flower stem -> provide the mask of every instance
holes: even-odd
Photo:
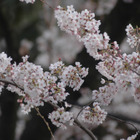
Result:
[[[53,139],[54,140],[55,140],[55,138],[48,123],[42,114],[40,113],[39,108],[35,107],[34,107],[37,112],[37,115],[40,116],[46,125],[48,129],[49,130],[51,135]]]

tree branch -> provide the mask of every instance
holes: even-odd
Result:
[[[78,119],[74,119],[74,123],[77,124],[78,128],[79,127],[84,131],[90,136],[92,140],[97,140],[97,139],[93,133],[79,122]],[[4,82],[3,83],[12,85],[16,87],[17,87],[23,91],[24,91],[24,89],[16,84],[16,83],[6,80],[2,79],[0,79],[0,82]],[[44,121],[48,128],[51,133],[52,136],[52,132],[50,131],[50,127],[48,127],[49,126],[44,117],[40,114],[39,110],[35,107],[35,109],[38,113],[38,114],[43,120]],[[59,106],[57,105],[52,104],[54,103],[49,102],[47,102],[55,108],[59,108]]]
[[[79,119],[75,119],[74,122],[76,125],[77,123],[77,127],[78,126],[90,136],[92,140],[97,140],[97,139],[93,133],[88,129],[81,124],[78,120]]]
[[[133,123],[137,123],[140,124],[140,121],[135,119],[130,118],[127,116],[120,115],[111,113],[108,113],[107,117],[108,116],[110,118],[121,122],[124,123],[131,125],[136,131],[140,132],[140,130],[138,130],[138,129]],[[131,123],[129,122],[133,122]]]

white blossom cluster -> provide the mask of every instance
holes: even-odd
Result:
[[[80,116],[80,119],[85,122],[98,125],[102,123],[106,118],[107,112],[106,112],[102,109],[100,107],[98,102],[94,102],[93,104],[93,108],[92,108],[89,106],[86,107],[82,112]]]
[[[140,58],[140,54],[135,52],[131,53],[133,54],[126,55],[128,54],[124,54],[120,57],[117,57],[109,59],[107,59],[101,62],[100,61],[96,67],[100,73],[108,79],[113,81],[112,86],[114,86],[114,92],[113,90],[110,86],[110,84],[103,87],[101,89],[103,88],[106,91],[106,87],[108,87],[107,92],[104,92],[105,93],[103,97],[100,88],[99,89],[100,94],[99,92],[97,95],[93,95],[94,100],[96,97],[100,100],[109,100],[108,101],[109,104],[112,98],[113,98],[115,94],[119,93],[121,91],[128,92],[126,91],[131,90],[131,93],[135,100],[136,101],[139,103],[140,103],[140,90],[139,92],[140,84],[140,75],[139,77],[140,69],[140,64],[139,66]],[[93,91],[93,93],[98,93],[95,91]],[[104,97],[106,96],[107,98],[105,99]],[[110,98],[110,99],[108,98],[109,96]],[[103,104],[105,103],[103,102],[102,102]],[[112,96],[111,94],[112,92]],[[100,99],[99,98],[100,96]]]
[[[61,62],[63,61],[59,61],[59,62],[52,64],[51,64],[49,68],[53,75],[54,74],[58,74],[59,79],[60,79],[65,86],[69,86],[69,87],[73,88],[74,92],[75,90],[79,90],[84,81],[82,78],[86,77],[88,73],[88,67],[87,69],[85,68],[81,68],[81,64],[79,62],[75,62],[75,65],[77,66],[74,67],[71,65],[67,67],[65,67],[63,63]]]
[[[108,105],[114,97],[116,95],[116,91],[118,90],[115,84],[113,83],[109,83],[109,84],[99,88],[99,90],[93,90],[92,93],[92,99],[97,101],[101,103],[103,105]]]
[[[30,112],[31,108],[44,105],[44,102],[53,102],[51,103],[56,104],[59,102],[63,102],[69,94],[69,93],[66,92],[65,88],[66,86],[70,86],[74,90],[78,90],[84,81],[82,78],[86,76],[88,73],[88,69],[84,68],[81,67],[80,63],[76,62],[76,67],[71,66],[64,66],[64,65],[61,61],[54,64],[51,64],[50,68],[50,72],[46,71],[45,73],[42,68],[42,67],[29,62],[28,61],[28,56],[23,57],[23,62],[22,62],[17,65],[16,63],[12,64],[11,63],[12,58],[7,57],[6,53],[1,53],[0,56],[1,64],[0,62],[1,67],[0,76],[0,82],[8,81],[8,84],[7,89],[12,92],[16,92],[18,95],[22,97],[23,98],[18,100],[21,104],[22,110],[26,113]],[[4,85],[3,83],[0,83],[0,89],[1,91]],[[56,76],[57,70],[59,75],[57,75]]]
[[[74,121],[73,117],[73,113],[71,112],[65,111],[63,107],[58,109],[57,110],[52,112],[53,113],[49,113],[49,117],[48,117],[54,125],[55,125],[60,128],[64,129],[68,128],[66,126],[66,124],[68,121],[70,125],[73,125],[73,121]]]
[[[11,64],[11,60],[13,60],[9,57],[8,59],[7,56],[3,51],[0,55],[0,73],[4,73],[5,72],[7,67]]]
[[[36,1],[34,0],[19,0],[22,2],[26,1],[24,2],[28,3],[34,3]]]
[[[109,42],[110,40],[109,36],[105,33],[101,34],[99,28],[100,22],[95,19],[94,20],[95,15],[87,10],[85,10],[80,13],[76,12],[73,6],[67,6],[67,10],[59,6],[58,7],[55,11],[55,16],[58,21],[58,26],[63,30],[70,34],[75,35],[78,40],[84,43],[88,53],[94,58],[101,61],[97,64],[96,69],[105,77],[111,82],[112,81],[113,83],[100,88],[99,91],[93,91],[93,99],[94,99],[104,105],[108,105],[116,94],[123,90],[125,92],[127,92],[130,88],[131,90],[133,95],[136,101],[140,103],[140,70],[140,53],[138,52],[132,52],[134,53],[128,55],[126,54],[121,54],[120,51],[119,47],[116,41],[110,44]],[[134,29],[129,25],[126,30],[127,30],[127,34],[128,36],[132,36],[132,32],[134,32]],[[138,36],[137,35],[137,39],[132,38],[137,44],[138,46],[140,37]]]
[[[137,133],[133,135],[128,137],[127,139],[119,139],[122,140],[133,140],[137,137],[138,133]]]
[[[108,33],[100,34],[99,28],[100,22],[100,21],[95,20],[95,14],[90,12],[86,9],[80,13],[76,12],[72,5],[71,6],[67,6],[67,10],[66,10],[59,6],[57,8],[55,11],[55,16],[58,21],[57,22],[61,29],[62,30],[66,31],[66,32],[76,36],[79,41],[83,42],[86,48],[87,48],[87,52],[92,56],[97,59],[98,59],[102,56],[98,53],[98,50],[105,49],[108,47],[109,37],[107,34]]]
[[[139,47],[140,42],[140,38],[139,29],[138,28],[134,29],[130,23],[129,25],[127,25],[126,29],[126,33],[128,37],[127,41],[129,44],[131,48],[133,48],[137,46]]]
[[[66,91],[66,85],[74,89],[72,90],[79,90],[81,86],[84,81],[83,78],[87,76],[88,72],[88,68],[83,68],[79,62],[75,62],[75,67],[71,65],[67,66],[64,65],[62,61],[59,61],[55,63],[50,65],[49,70],[50,68],[50,72],[46,71],[45,73],[42,68],[42,67],[29,62],[28,60],[28,56],[23,57],[23,62],[22,62],[17,65],[16,63],[12,64],[11,63],[12,58],[8,57],[4,52],[0,54],[0,67],[1,65],[0,74],[0,90],[1,92],[5,82],[7,84],[7,88],[9,91],[17,93],[20,97],[18,100],[21,106],[24,113],[27,113],[31,111],[31,108],[33,108],[44,105],[44,102],[48,102],[52,104],[57,106],[57,111],[53,111],[53,112],[49,114],[49,118],[50,118],[53,124],[64,129],[66,128],[66,123],[69,122],[72,126],[73,122],[73,113],[71,112],[65,111],[64,107],[59,108],[58,103],[64,102],[65,103],[65,107],[70,107],[72,106],[65,101],[66,97],[70,94]]]

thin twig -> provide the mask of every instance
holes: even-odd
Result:
[[[55,140],[55,138],[48,123],[44,117],[40,112],[38,108],[36,107],[34,107],[37,112],[37,116],[38,114],[43,120],[47,127],[50,132],[51,136],[52,136],[53,140]]]
[[[118,118],[113,115],[110,114],[106,115],[110,118],[114,119],[123,123],[124,123],[131,125],[138,133],[139,131],[134,124],[133,124],[129,122]]]

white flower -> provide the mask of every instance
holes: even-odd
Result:
[[[66,111],[65,111],[63,107],[61,108],[56,109],[58,110],[51,112],[53,113],[49,113],[49,117],[48,117],[52,122],[52,123],[58,127],[63,128],[61,129],[66,129],[67,127],[66,128],[66,123],[69,122],[70,124],[71,125],[72,125],[74,120],[73,119],[73,113]]]
[[[105,120],[107,113],[108,112],[106,112],[102,109],[100,107],[98,102],[94,102],[93,104],[93,108],[91,108],[88,106],[84,109],[83,110],[80,116],[80,119],[85,122],[99,125],[100,124]]]
[[[114,97],[118,92],[118,88],[117,87],[114,83],[111,83],[109,84],[99,88],[99,91],[95,90],[92,91],[92,99],[97,101],[102,105],[107,105],[111,102]]]
[[[134,29],[130,23],[129,25],[127,25],[126,29],[126,33],[128,37],[127,41],[129,44],[131,48],[133,48],[137,46],[140,42],[139,33],[137,36],[137,32],[134,30],[140,30],[138,29]]]
[[[4,83],[0,82],[0,96],[2,91],[2,90],[4,87]]]
[[[135,134],[130,136],[126,139],[119,139],[122,140],[135,140],[136,136],[137,138],[138,133]]]
[[[101,80],[101,84],[105,84],[105,81],[102,77]]]
[[[36,1],[34,0],[19,0],[22,2],[26,1],[24,2],[28,3],[34,3]]]
[[[1,54],[0,52],[0,73],[4,73],[5,72],[7,67],[11,64],[11,60],[13,60],[9,57],[7,57],[7,53],[6,55],[3,51]]]

